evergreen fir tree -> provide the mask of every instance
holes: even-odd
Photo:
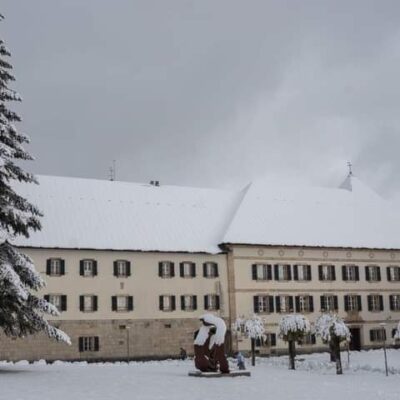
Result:
[[[40,219],[41,214],[39,210],[16,192],[14,183],[19,182],[27,184],[37,184],[36,178],[16,164],[19,160],[32,160],[31,155],[22,147],[30,141],[27,136],[18,132],[14,123],[21,121],[20,117],[14,112],[7,108],[8,102],[21,101],[19,95],[8,87],[9,83],[15,80],[12,74],[12,67],[9,62],[10,52],[0,38],[0,327],[7,336],[21,337],[39,332],[45,332],[48,336],[57,340],[70,343],[69,337],[65,333],[49,324],[44,318],[44,314],[59,315],[58,310],[52,304],[32,294],[36,291],[45,286],[45,282],[37,272],[31,259],[12,245],[13,239],[19,235],[29,236],[29,232],[41,229]],[[4,17],[0,13],[0,21]]]

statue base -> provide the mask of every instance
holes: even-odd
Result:
[[[218,372],[210,372],[192,371],[188,372],[188,376],[192,377],[213,378],[233,377],[237,377],[244,376],[250,377],[251,375],[250,371],[244,370],[234,370],[227,373],[229,374]]]

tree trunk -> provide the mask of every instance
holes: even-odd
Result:
[[[289,340],[289,369],[291,370],[295,370],[295,341],[291,340]]]
[[[335,346],[333,342],[331,341],[329,344],[330,357],[330,361],[333,362],[337,361],[336,360],[335,351]]]
[[[251,352],[252,362],[252,366],[255,366],[255,338],[251,338]]]
[[[336,373],[339,375],[343,374],[341,359],[340,348],[340,342],[341,341],[337,340],[335,342],[335,349],[336,367]]]

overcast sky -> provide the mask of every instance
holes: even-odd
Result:
[[[0,26],[1,34],[13,54],[12,61],[17,79],[14,86],[25,100],[18,109],[25,121],[19,127],[31,136],[30,149],[37,159],[29,166],[35,173],[57,175],[106,178],[113,158],[117,160],[117,179],[144,182],[154,179],[170,184],[221,187],[236,187],[263,175],[298,177],[318,184],[336,185],[347,176],[346,160],[353,161],[355,175],[387,197],[400,190],[400,1],[347,1],[159,0],[1,0],[1,11],[7,19]]]

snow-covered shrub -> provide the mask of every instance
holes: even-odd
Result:
[[[278,336],[285,341],[292,341],[290,340],[298,341],[311,332],[311,326],[309,320],[304,316],[300,314],[290,314],[282,317],[279,324],[278,332]]]

